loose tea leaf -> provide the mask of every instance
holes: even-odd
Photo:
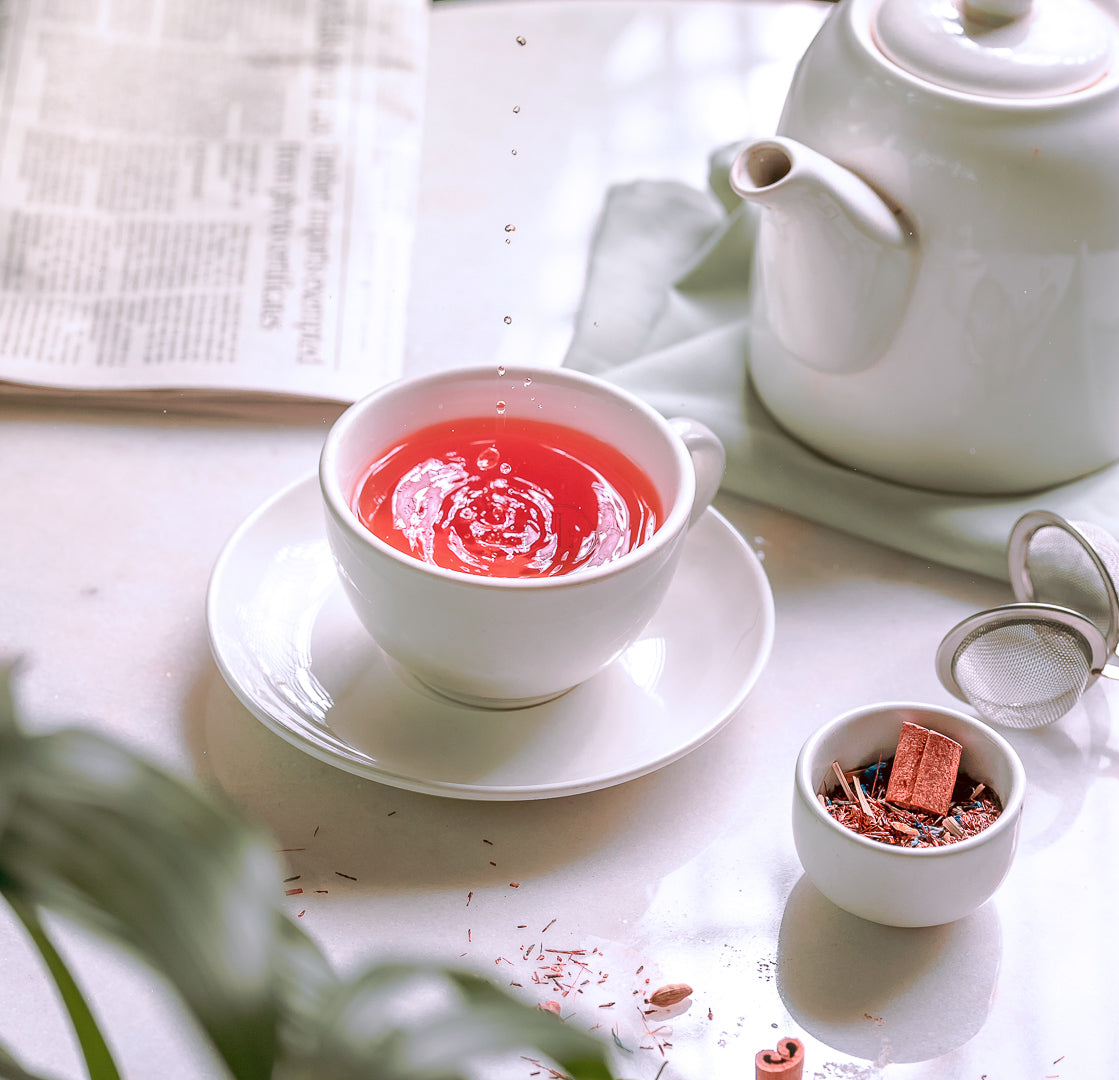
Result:
[[[995,793],[961,771],[957,777],[950,804],[945,814],[940,815],[911,810],[891,803],[886,796],[893,758],[870,763],[852,771],[845,771],[833,762],[833,771],[843,778],[843,785],[821,793],[819,797],[825,811],[839,823],[865,837],[890,845],[910,847],[939,847],[976,835],[991,825],[1002,812],[1001,803]]]

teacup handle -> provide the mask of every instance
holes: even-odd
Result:
[[[713,431],[701,422],[684,417],[674,417],[668,421],[670,426],[682,440],[691,457],[696,477],[695,497],[689,519],[689,527],[700,518],[716,495],[723,478],[726,462],[725,448]]]

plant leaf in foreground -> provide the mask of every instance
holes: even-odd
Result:
[[[315,1069],[294,1076],[329,1076],[334,1080],[359,1080],[373,1074],[380,1080],[459,1080],[481,1074],[486,1062],[515,1053],[541,1055],[553,1061],[573,1080],[611,1080],[603,1044],[589,1034],[568,1026],[554,1015],[525,1004],[479,976],[434,965],[388,964],[373,968],[342,988],[329,1004],[330,1021],[324,1026],[323,1041],[315,1054]]]
[[[31,737],[13,727],[10,687],[0,685],[0,746],[6,777],[13,781],[10,802],[0,825],[0,888],[18,903],[47,907],[131,945],[173,982],[238,1080],[269,1077],[276,1054],[282,959],[277,944],[283,915],[278,902],[280,869],[266,841],[237,820],[233,814],[110,742],[83,731],[63,731]]]
[[[382,964],[343,984],[331,970],[320,950],[282,910],[282,872],[268,839],[224,805],[103,738],[80,730],[28,736],[16,724],[6,672],[0,669],[0,888],[22,914],[48,908],[132,947],[175,986],[237,1080],[461,1080],[472,1067],[501,1054],[530,1051],[553,1060],[575,1080],[611,1080],[603,1043],[516,999],[480,977],[430,964]],[[0,1080],[35,1080],[4,1054],[0,1052]],[[78,1023],[96,1029],[92,1016],[77,1006]],[[68,972],[52,968],[64,995]],[[94,1080],[116,1080],[115,1071],[98,1073]]]
[[[30,905],[9,895],[4,896],[23,925],[51,974],[67,1012],[84,1057],[90,1080],[120,1080],[120,1075],[109,1049],[79,987],[43,927],[36,910]]]

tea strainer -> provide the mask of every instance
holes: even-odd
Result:
[[[1090,619],[1103,634],[1108,652],[1114,651],[1119,640],[1119,541],[1106,530],[1089,522],[1071,522],[1050,511],[1036,510],[1023,515],[1015,524],[1010,534],[1007,551],[1011,585],[1017,601],[1053,604],[1078,612]]]
[[[978,612],[956,625],[943,639],[936,654],[937,673],[944,686],[957,697],[969,703],[985,720],[1005,727],[1031,729],[1050,724],[1066,714],[1100,675],[1119,679],[1119,665],[1107,665],[1110,647],[1095,621],[1069,608],[1047,603],[1014,603]]]

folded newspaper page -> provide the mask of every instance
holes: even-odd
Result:
[[[425,0],[6,0],[0,9],[0,397],[74,395],[86,402],[158,404],[173,397],[227,404],[272,399],[348,402],[400,374],[417,189],[428,13]]]

